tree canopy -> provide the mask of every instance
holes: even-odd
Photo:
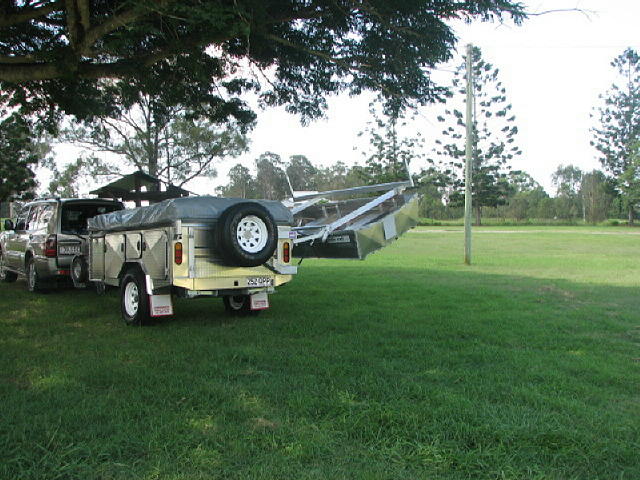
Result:
[[[474,84],[473,153],[472,191],[476,222],[480,225],[482,208],[504,205],[513,191],[515,177],[511,171],[510,162],[522,153],[519,147],[515,144],[518,132],[511,106],[507,101],[506,90],[499,78],[499,70],[485,60],[480,49],[474,46],[472,53],[472,66],[474,78]],[[464,167],[466,136],[466,127],[462,111],[454,106],[446,109],[438,119],[444,126],[441,137],[436,140],[435,156],[444,164],[443,170],[449,177],[451,193],[449,199],[455,203],[463,203],[465,182]],[[462,98],[466,88],[466,56],[456,70],[452,83],[452,90],[457,96],[452,96],[451,101],[455,104],[457,98]]]
[[[129,109],[78,124],[74,124],[64,131],[64,139],[74,144],[89,148],[95,152],[110,152],[120,157],[118,162],[102,161],[94,157],[87,161],[85,170],[90,174],[122,174],[122,165],[133,167],[160,179],[164,184],[182,186],[196,177],[213,177],[217,174],[216,163],[223,158],[234,157],[246,151],[248,140],[236,122],[228,122],[222,125],[213,123],[205,119],[193,118],[192,112],[186,111],[181,106],[167,107],[159,102],[157,97],[142,95],[139,101]]]
[[[593,130],[594,137],[592,144],[600,154],[600,161],[604,169],[614,180],[617,189],[622,195],[627,207],[629,223],[633,223],[640,196],[640,167],[637,160],[637,151],[640,140],[640,56],[633,48],[628,48],[610,64],[618,71],[619,79],[603,97],[604,103],[598,110],[599,127]]]
[[[359,133],[360,136],[365,135],[369,138],[369,147],[362,152],[366,159],[365,165],[360,171],[363,181],[369,184],[373,184],[400,181],[405,181],[409,179],[409,166],[412,161],[419,160],[423,157],[422,151],[424,142],[419,133],[412,135],[405,135],[398,130],[407,126],[408,121],[396,115],[385,115],[381,113],[375,104],[370,104],[370,112],[372,119],[368,124],[365,130]]]
[[[259,89],[259,83],[269,85],[259,92],[263,104],[283,106],[307,119],[321,115],[325,105],[324,94],[345,91],[355,95],[366,90],[378,92],[396,109],[410,102],[427,103],[443,93],[431,83],[428,68],[448,59],[456,38],[447,22],[453,20],[502,20],[509,17],[518,23],[525,17],[522,4],[515,0],[483,0],[468,2],[449,0],[407,0],[400,2],[381,0],[5,0],[0,6],[0,87],[10,94],[10,104],[24,107],[24,111],[54,114],[62,112],[84,118],[110,110],[119,99],[113,93],[114,85],[127,85],[135,101],[138,93],[163,95],[166,106],[179,103],[221,122],[232,116],[242,122],[252,122],[253,115],[239,97],[248,89]]]
[[[0,121],[0,201],[4,201],[16,195],[28,192],[36,186],[35,175],[33,170],[39,158],[47,153],[47,147],[39,144],[33,136],[31,126],[28,121],[16,112]]]

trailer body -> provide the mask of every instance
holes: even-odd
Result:
[[[126,278],[139,279],[135,294],[148,301],[148,305],[138,305],[136,312],[142,310],[150,316],[171,315],[173,311],[171,296],[190,298],[206,296],[223,297],[228,310],[249,313],[268,308],[268,295],[291,280],[298,268],[291,264],[292,241],[291,214],[280,202],[256,201],[210,197],[190,197],[170,200],[155,205],[98,216],[90,221],[90,234],[86,259],[88,271],[85,280],[103,288],[107,286],[120,287],[123,306],[123,315],[126,321]],[[244,245],[247,254],[262,254],[263,258],[258,265],[241,259],[234,262],[234,257],[229,255],[228,246],[231,240],[242,254]],[[241,220],[234,221],[228,216],[234,216]]]

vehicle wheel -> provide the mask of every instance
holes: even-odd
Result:
[[[251,267],[261,265],[271,258],[277,245],[277,226],[270,213],[262,206],[256,203],[242,203],[229,208],[222,216],[218,230],[218,237],[219,253],[227,264],[232,266]]]
[[[71,265],[71,276],[73,283],[76,288],[81,288],[85,287],[88,279],[88,268],[87,263],[85,257],[81,256],[77,256],[73,258]]]
[[[226,311],[230,314],[238,316],[254,316],[259,314],[260,310],[251,310],[250,305],[250,295],[235,295],[233,296],[224,296],[223,301]]]
[[[0,281],[7,283],[11,283],[16,281],[18,277],[16,273],[5,269],[4,260],[2,253],[0,253]]]
[[[28,291],[36,293],[44,292],[44,286],[42,281],[37,271],[35,259],[32,257],[27,260],[26,273],[27,287]]]
[[[106,294],[106,287],[105,283],[101,281],[94,282],[96,293],[98,296],[102,296]]]
[[[126,324],[132,326],[138,326],[146,324],[150,318],[149,307],[149,300],[143,275],[138,270],[128,270],[122,278],[120,289],[121,297],[121,310],[123,319]]]

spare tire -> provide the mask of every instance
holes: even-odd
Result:
[[[219,253],[226,264],[232,266],[251,267],[261,265],[271,258],[277,246],[277,226],[271,214],[260,204],[253,202],[248,202],[235,205],[224,212],[218,224],[217,233],[217,242]]]

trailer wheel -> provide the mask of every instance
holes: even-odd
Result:
[[[101,281],[96,281],[98,282],[94,282],[95,289],[98,296],[102,296],[106,294],[106,287],[105,283]]]
[[[146,288],[144,278],[139,271],[132,269],[126,272],[121,281],[120,288],[122,317],[125,323],[130,326],[140,326],[146,324],[150,318],[148,294]]]
[[[242,203],[229,208],[222,216],[218,233],[219,252],[226,263],[232,266],[251,267],[261,265],[271,258],[277,246],[277,226],[271,214],[262,206],[256,203]]]
[[[259,314],[260,310],[251,310],[250,305],[250,295],[231,295],[229,296],[224,296],[223,301],[225,309],[229,314],[239,316],[254,316]]]

